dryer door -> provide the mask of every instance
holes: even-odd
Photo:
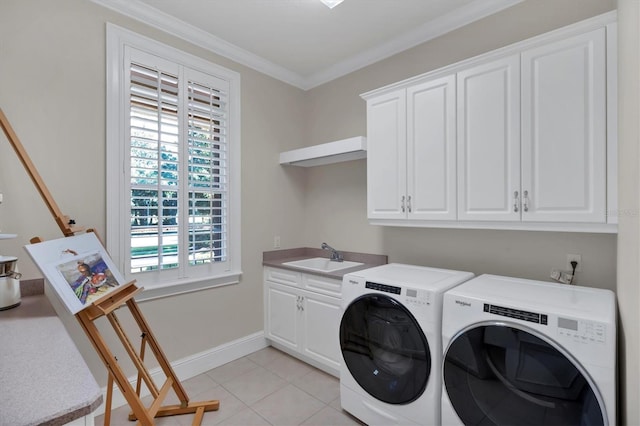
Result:
[[[467,425],[603,425],[606,418],[596,395],[597,391],[581,366],[533,330],[499,324],[474,327],[465,331],[453,339],[446,351],[444,363],[444,383],[446,395],[459,418]]]
[[[354,379],[364,390],[377,399],[392,404],[407,404],[418,398],[425,391],[431,368],[431,359],[427,340],[415,318],[407,309],[393,298],[380,294],[367,294],[353,301],[345,310],[340,327],[340,343],[344,362]]]

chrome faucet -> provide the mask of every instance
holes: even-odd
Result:
[[[328,250],[332,253],[331,254],[330,260],[333,261],[341,262],[344,260],[342,254],[327,244],[327,243],[323,242],[320,248],[324,250]]]

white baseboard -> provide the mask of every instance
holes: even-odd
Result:
[[[261,331],[190,356],[181,359],[171,363],[173,370],[181,381],[194,377],[205,372],[269,346],[263,332]],[[127,402],[117,386],[114,386],[112,397],[112,409],[127,404]],[[156,384],[162,384],[166,378],[160,367],[148,371]],[[104,402],[92,413],[96,416],[104,414],[105,408]],[[141,398],[150,394],[146,387],[142,385]],[[136,377],[129,377],[129,381],[135,390]],[[106,397],[107,387],[102,387],[103,401],[106,401]]]

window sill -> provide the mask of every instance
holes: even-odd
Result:
[[[207,278],[187,279],[150,286],[141,285],[145,290],[135,297],[137,302],[141,302],[193,292],[211,288],[235,284],[239,283],[242,273],[240,270],[223,275],[217,276],[213,278]]]

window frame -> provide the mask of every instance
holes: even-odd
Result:
[[[193,55],[107,22],[106,65],[107,110],[106,115],[106,248],[127,281],[135,280],[146,289],[136,299],[145,300],[209,288],[238,283],[241,275],[241,213],[240,110],[240,74]],[[226,268],[211,275],[173,278],[171,271],[150,274],[146,273],[132,274],[127,265],[130,222],[130,204],[129,183],[127,179],[129,164],[129,144],[127,139],[129,122],[128,61],[126,51],[133,49],[199,72],[223,80],[229,84],[228,150],[229,181],[227,218],[228,222],[228,260]]]

